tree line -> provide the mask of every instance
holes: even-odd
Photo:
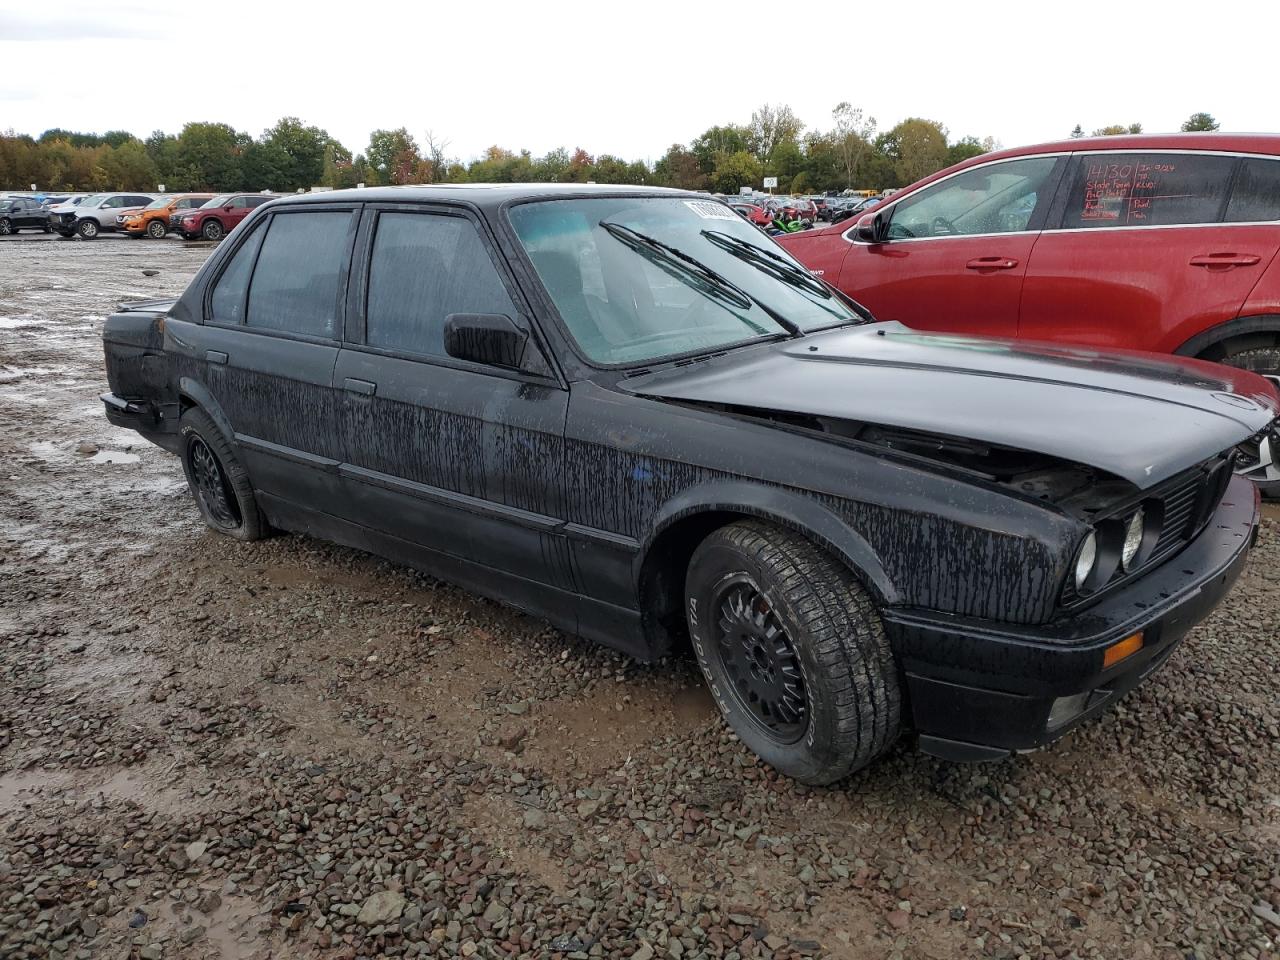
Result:
[[[168,191],[292,191],[318,186],[334,188],[432,182],[585,182],[659,185],[734,194],[742,187],[760,187],[765,177],[777,177],[779,192],[818,193],[850,188],[881,189],[903,186],[944,167],[999,147],[992,137],[965,136],[952,140],[942,123],[913,116],[881,132],[875,119],[845,101],[833,108],[829,127],[807,129],[788,105],[761,105],[746,123],[713,126],[687,144],[675,143],[654,163],[560,147],[539,157],[495,145],[468,163],[448,155],[449,141],[428,130],[419,141],[407,128],[374,131],[363,153],[354,154],[325,130],[286,116],[256,138],[225,123],[191,122],[176,135],[157,131],[143,141],[125,131],[90,134],[54,128],[36,138],[11,132],[0,135],[0,189],[65,190],[151,190],[163,183]],[[1210,114],[1197,113],[1182,125],[1185,131],[1218,129]],[[1093,136],[1141,132],[1141,123],[1097,128]],[[1078,124],[1071,136],[1085,135]]]

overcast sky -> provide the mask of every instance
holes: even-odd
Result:
[[[449,154],[469,160],[494,143],[539,154],[558,146],[656,161],[672,142],[687,142],[714,123],[747,122],[753,108],[764,102],[789,104],[809,128],[827,128],[833,104],[846,99],[876,118],[882,131],[911,115],[943,122],[952,137],[990,135],[1006,147],[1065,137],[1073,127],[1141,122],[1147,132],[1175,130],[1192,111],[1210,111],[1226,130],[1280,131],[1274,70],[1280,3],[1240,1],[1228,7],[1185,3],[924,3],[791,2],[715,4],[658,0],[635,4],[560,2],[343,3],[337,16],[326,4],[231,0],[211,4],[154,0],[0,0],[0,128],[36,135],[53,126],[85,131],[177,132],[187,120],[223,121],[256,136],[285,114],[326,129],[354,152],[363,152],[371,129],[405,126],[421,141],[428,128],[451,142]]]

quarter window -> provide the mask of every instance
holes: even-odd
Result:
[[[1063,227],[1072,229],[1123,226],[1191,225],[1217,222],[1221,216],[1235,161],[1233,157],[1186,154],[1134,154],[1087,154],[1079,158],[1071,192],[1068,197]]]
[[[890,239],[907,239],[1026,231],[1038,204],[1049,199],[1043,195],[1053,185],[1052,173],[1057,162],[1056,157],[1036,157],[976,167],[925,188],[895,205],[892,209],[888,235]]]
[[[237,249],[215,284],[211,298],[211,313],[213,321],[223,324],[239,324],[243,322],[248,282],[265,230],[257,228]]]
[[[271,219],[253,275],[248,299],[247,322],[249,326],[326,338],[335,338],[340,274],[346,252],[351,215],[348,211],[277,214]]]
[[[366,315],[366,342],[372,346],[429,355],[445,355],[443,332],[447,317],[453,313],[514,314],[516,310],[473,222],[460,216],[387,212],[379,215],[370,266]]]
[[[1229,222],[1273,221],[1280,220],[1280,160],[1250,158],[1242,161],[1227,209],[1225,219]]]

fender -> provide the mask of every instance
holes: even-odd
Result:
[[[207,413],[222,432],[224,437],[233,447],[238,449],[235,432],[229,419],[207,388],[197,381],[189,377],[181,377],[178,384],[179,399],[186,398]]]
[[[1259,334],[1272,334],[1280,337],[1280,314],[1263,314],[1245,317],[1238,317],[1215,326],[1196,335],[1179,346],[1173,351],[1176,356],[1200,357],[1211,348],[1224,342],[1235,338]],[[1212,354],[1204,359],[1220,359],[1220,355],[1216,356]],[[1267,342],[1274,342],[1275,337],[1270,337]],[[1266,341],[1258,344],[1266,346]]]
[[[815,541],[842,559],[883,605],[891,605],[899,602],[899,592],[885,572],[878,556],[866,541],[842,519],[814,498],[788,489],[740,480],[725,480],[711,482],[688,488],[663,505],[654,518],[653,525],[642,541],[633,563],[633,574],[638,597],[640,589],[644,561],[656,541],[675,524],[697,514],[722,511],[750,515],[777,523]]]

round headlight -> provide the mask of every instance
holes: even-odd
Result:
[[[1097,540],[1095,532],[1090,532],[1080,547],[1076,560],[1074,576],[1077,590],[1082,589],[1085,583],[1093,572],[1097,559]]]
[[[1129,571],[1138,553],[1142,543],[1145,528],[1143,511],[1140,507],[1127,521],[1121,555],[1121,563],[1125,573]]]

